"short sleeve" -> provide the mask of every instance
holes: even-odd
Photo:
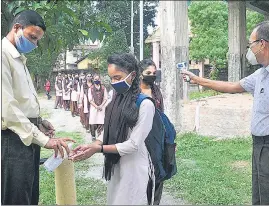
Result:
[[[260,68],[259,70],[258,70],[254,73],[246,77],[241,80],[240,79],[240,84],[244,89],[245,91],[250,92],[253,96],[255,89],[255,87],[258,76],[260,74],[261,70]]]

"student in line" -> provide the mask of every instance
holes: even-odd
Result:
[[[76,74],[72,82],[69,83],[68,87],[71,91],[71,97],[70,110],[73,117],[78,116],[79,116],[78,106],[77,102],[79,98],[80,90],[79,82],[79,78],[78,74]]]
[[[81,145],[74,149],[70,157],[73,161],[79,161],[89,158],[96,153],[104,153],[105,157],[104,174],[105,179],[108,181],[107,202],[108,205],[147,205],[147,187],[151,172],[150,156],[145,144],[145,140],[152,128],[154,113],[155,115],[155,107],[152,101],[147,99],[143,101],[138,108],[136,102],[138,96],[141,92],[140,87],[140,70],[137,61],[133,55],[129,54],[116,54],[108,57],[108,73],[111,79],[112,85],[116,92],[111,102],[107,107],[106,111],[104,129],[104,135],[90,145]]]
[[[63,81],[63,106],[65,110],[66,111],[70,110],[70,100],[71,98],[70,91],[71,93],[70,88],[68,88],[68,84],[72,81],[70,80],[69,79],[67,74],[65,74]]]
[[[156,106],[156,108],[163,112],[164,111],[163,98],[163,97],[159,88],[155,83],[156,79],[156,77],[157,69],[155,64],[152,60],[148,59],[145,59],[140,62],[141,76],[142,81],[141,82],[140,86],[143,94],[145,94],[151,97],[155,100]]]
[[[156,75],[157,71],[155,63],[151,60],[149,59],[145,59],[140,62],[141,80],[142,80],[140,85],[142,93],[154,99],[156,108],[163,112],[164,111],[163,98],[160,89],[155,85]],[[153,205],[159,205],[160,203],[161,198],[163,189],[163,182],[159,182],[158,184],[157,181],[155,186],[154,201]]]
[[[57,109],[59,105],[60,108],[62,108],[62,102],[63,94],[62,81],[63,81],[61,76],[59,76],[56,78],[55,87],[56,93],[56,97],[54,109]]]
[[[90,132],[89,127],[89,122],[90,104],[88,98],[88,94],[89,90],[92,85],[90,77],[90,74],[88,74],[86,78],[82,80],[82,84],[79,103],[79,107],[83,114],[81,118],[81,122],[85,128],[87,132]]]
[[[88,91],[88,98],[90,105],[91,103],[90,112],[89,122],[90,126],[90,130],[92,137],[93,140],[97,139],[96,138],[96,132],[98,137],[99,136],[100,136],[103,130],[105,115],[105,109],[108,96],[106,88],[101,84],[100,76],[98,75],[94,75],[94,79],[93,83],[94,83]]]
[[[80,121],[83,127],[85,128],[85,116],[83,104],[84,94],[83,95],[84,88],[84,84],[87,82],[86,79],[85,73],[81,73],[79,79],[79,87],[80,85],[79,92],[80,90],[78,101],[78,108],[80,119]]]

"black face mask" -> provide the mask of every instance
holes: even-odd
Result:
[[[143,75],[143,82],[149,85],[153,85],[156,79],[156,75]]]

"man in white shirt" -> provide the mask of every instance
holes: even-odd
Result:
[[[54,128],[49,122],[40,118],[40,107],[35,89],[28,70],[26,66],[26,57],[22,54],[30,52],[37,47],[37,42],[43,37],[46,27],[42,17],[34,11],[27,10],[20,13],[14,18],[11,29],[7,36],[2,41],[2,102],[1,159],[1,203],[5,205],[9,204],[16,205],[22,204],[25,205],[37,205],[39,198],[39,173],[40,147],[55,150],[55,156],[59,152],[63,157],[64,151],[62,147],[69,153],[68,147],[65,141],[73,141],[67,138],[58,139],[54,138]]]
[[[238,82],[226,82],[209,80],[204,78],[201,78],[188,71],[182,71],[185,81],[187,74],[190,78],[192,83],[195,83],[221,92],[232,93],[236,93],[249,92],[253,95],[254,99],[253,109],[252,113],[251,130],[253,138],[252,172],[252,205],[269,205],[269,21],[265,21],[256,26],[249,39],[247,58],[252,65],[262,65],[262,67],[254,73]]]

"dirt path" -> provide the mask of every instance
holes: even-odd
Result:
[[[77,132],[81,133],[84,138],[85,136],[85,142],[89,143],[92,139],[90,134],[86,133],[85,129],[81,125],[79,117],[72,117],[70,111],[65,111],[62,109],[53,109],[54,107],[55,96],[51,100],[47,100],[46,97],[40,97],[39,99],[40,101],[41,111],[48,113],[50,117],[48,119],[53,125],[57,131],[73,132]],[[102,177],[103,167],[103,155],[101,154],[95,154],[90,160],[90,170],[87,172],[86,177],[93,178],[103,181]],[[163,195],[162,198],[161,205],[185,205],[185,204],[182,199],[175,199],[164,189]]]

